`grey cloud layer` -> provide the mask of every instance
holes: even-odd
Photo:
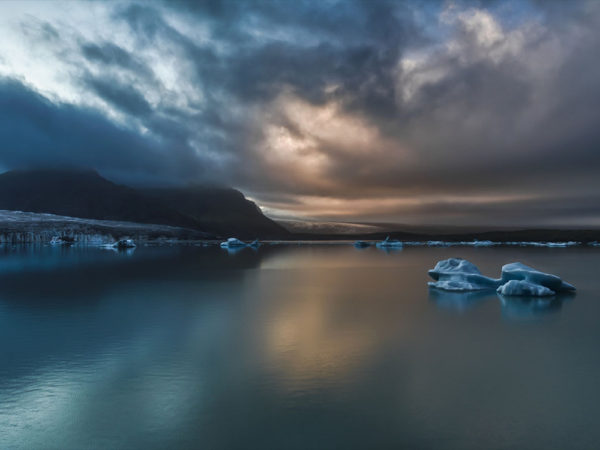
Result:
[[[177,183],[202,180],[238,185],[269,205],[298,205],[297,197],[354,200],[373,198],[373,208],[356,212],[354,217],[403,220],[403,213],[430,222],[445,218],[459,222],[490,217],[508,223],[521,221],[524,209],[545,204],[538,218],[542,223],[565,222],[569,216],[592,221],[599,215],[588,199],[600,195],[597,169],[600,162],[600,60],[600,3],[593,1],[561,2],[459,2],[454,6],[444,2],[378,1],[275,2],[220,1],[110,4],[113,24],[126,27],[133,39],[125,44],[117,40],[89,41],[39,17],[38,33],[29,30],[29,39],[47,36],[45,46],[71,63],[71,82],[88,98],[106,105],[101,109],[49,101],[13,79],[0,84],[0,114],[4,115],[0,135],[7,149],[0,154],[0,165],[6,168],[53,163],[93,166],[126,182],[133,172],[137,180]],[[425,197],[421,205],[396,209],[377,205],[377,198],[413,198]],[[520,200],[468,203],[473,194],[539,199],[526,208]],[[163,63],[169,66],[177,80],[165,79]],[[435,200],[436,195],[457,200]]]

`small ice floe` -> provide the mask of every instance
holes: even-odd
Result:
[[[53,236],[49,243],[49,244],[54,246],[65,245],[70,245],[74,244],[75,240],[71,237],[65,236]]]
[[[135,248],[136,246],[135,242],[131,239],[121,239],[116,242],[112,244],[112,247],[118,249],[126,249]]]
[[[223,248],[240,248],[245,247],[248,245],[246,243],[236,238],[229,238],[225,241],[220,243],[220,247]]]
[[[393,240],[388,236],[382,241],[377,243],[376,246],[379,248],[402,248],[403,246],[403,241]]]
[[[581,242],[573,241],[546,242],[536,241],[508,241],[504,244],[508,246],[533,247],[561,248],[564,248],[581,245]]]
[[[557,248],[562,248],[566,247],[577,246],[581,244],[580,242],[572,241],[568,241],[566,242],[546,242],[545,245],[546,247]]]
[[[511,280],[497,288],[497,292],[502,295],[509,296],[535,296],[533,297],[551,296],[555,294],[555,292],[544,286],[527,281],[521,280]]]
[[[405,245],[426,245],[430,247],[452,247],[456,246],[465,247],[482,247],[505,246],[533,247],[564,248],[582,245],[581,242],[575,241],[542,242],[534,241],[499,241],[483,240],[461,241],[451,241],[431,240],[423,243],[405,242]],[[588,245],[595,245],[592,243],[588,243]]]
[[[261,244],[258,239],[253,240],[248,246],[254,248],[258,248]]]
[[[64,243],[63,239],[59,236],[53,236],[50,242],[50,245],[56,246],[57,245],[63,245]]]
[[[439,241],[432,240],[428,241],[427,242],[427,246],[434,247],[443,247],[450,246],[451,244],[451,243],[443,241]]]
[[[359,248],[365,248],[370,246],[371,244],[368,242],[359,240],[355,242],[354,243],[354,247]]]
[[[466,260],[459,258],[451,258],[437,263],[434,269],[430,270],[429,275],[436,281],[427,283],[431,287],[448,291],[459,291],[463,292],[479,290],[496,290],[499,294],[507,296],[529,296],[540,297],[551,296],[558,292],[574,291],[575,287],[555,275],[544,273],[518,262],[507,264],[502,267],[501,279],[496,279],[484,276],[475,265]]]
[[[430,240],[424,244],[430,247],[443,247],[458,246],[481,247],[489,247],[498,245],[501,243],[488,240],[484,240],[462,241],[450,241]]]
[[[598,241],[592,241],[587,243],[588,246],[600,247],[600,242]]]
[[[478,241],[480,240],[475,240],[470,242],[469,241],[468,245],[476,247],[488,247],[496,245],[496,243],[490,240],[486,240]]]

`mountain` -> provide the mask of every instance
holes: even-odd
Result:
[[[0,209],[55,214],[65,216],[105,220],[128,221],[142,223],[149,223],[192,228],[196,225],[194,221],[173,209],[162,205],[131,188],[113,183],[100,176],[96,171],[88,170],[38,169],[40,170],[9,171],[0,175]]]
[[[233,234],[243,238],[266,237],[280,237],[288,234],[285,230],[266,217],[254,203],[245,199],[242,193],[233,189],[200,187],[173,189],[156,189],[138,190],[111,182],[92,170],[53,169],[11,170],[0,175],[0,210],[14,210],[83,218],[165,225],[194,229],[226,237]]]
[[[183,188],[172,188],[146,189],[142,191],[146,195],[172,207],[196,221],[201,228],[223,236],[235,236],[248,239],[259,237],[283,238],[289,236],[290,232],[274,221],[265,216],[260,209],[254,202],[247,200],[241,192],[230,188],[197,185]]]

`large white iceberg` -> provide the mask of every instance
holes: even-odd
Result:
[[[468,261],[460,258],[451,258],[437,263],[434,269],[430,270],[429,275],[436,281],[428,283],[430,287],[450,291],[459,291],[496,290],[499,294],[507,296],[534,296],[539,297],[553,295],[557,292],[572,291],[576,288],[555,275],[544,273],[518,262],[507,264],[502,267],[502,274],[500,280],[484,276],[475,265]]]
[[[500,280],[498,280],[484,276],[474,264],[462,258],[450,258],[450,259],[439,261],[434,268],[428,272],[435,282],[428,282],[429,286],[450,291],[467,291],[496,289],[500,284]]]

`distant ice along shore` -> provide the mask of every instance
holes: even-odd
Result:
[[[121,221],[100,220],[70,217],[51,214],[0,210],[0,244],[49,244],[58,237],[71,243],[81,245],[100,246],[113,243],[125,237],[141,242],[156,241],[167,241],[198,240],[214,238],[212,235],[193,230],[163,225],[145,224]]]
[[[574,241],[554,242],[532,241],[482,241],[475,240],[471,241],[420,241],[404,242],[404,245],[409,246],[420,246],[424,245],[434,247],[466,246],[475,247],[510,246],[529,247],[540,247],[563,248],[583,245],[583,242]],[[587,243],[587,245],[596,246],[600,246],[600,242],[596,241]]]
[[[196,230],[172,226],[121,221],[89,219],[42,213],[0,210],[0,244],[47,244],[57,237],[73,244],[90,246],[111,244],[123,238],[129,238],[141,243],[167,244],[182,243],[193,241],[211,241],[215,244],[223,240],[212,234]],[[588,241],[538,241],[530,240],[524,241],[510,240],[438,240],[392,239],[388,238],[384,240],[363,239],[352,243],[358,248],[364,248],[372,246],[388,251],[401,250],[405,247],[423,246],[434,247],[489,247],[502,246],[564,248],[580,246],[600,247],[600,240]],[[292,234],[288,240],[260,240],[264,243],[304,245],[329,244],[347,244],[349,235],[328,236],[317,239],[308,239],[303,235],[296,236]],[[234,248],[235,244],[228,244],[226,248]],[[247,242],[244,246],[251,246]]]
[[[430,241],[394,241],[395,247],[412,246],[445,247],[452,247],[456,246],[469,247],[483,247],[506,246],[529,247],[564,248],[586,245],[591,246],[600,247],[600,241],[594,241],[585,243],[577,241],[561,241],[557,242],[535,241],[492,241],[488,240],[456,241],[428,240]],[[361,248],[367,247],[371,245],[369,241],[356,241],[355,246]],[[379,248],[384,248],[387,241],[371,243]]]

